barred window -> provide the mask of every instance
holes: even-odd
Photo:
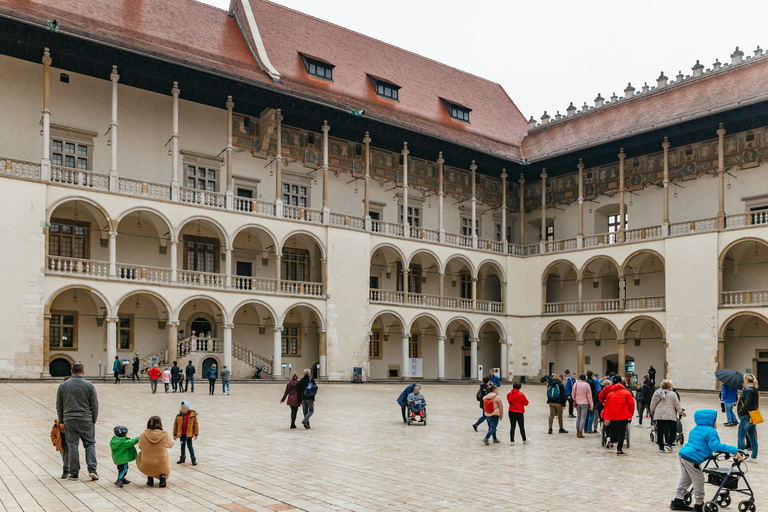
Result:
[[[70,312],[52,312],[49,324],[49,347],[59,349],[73,349],[78,347],[75,338],[77,314]]]

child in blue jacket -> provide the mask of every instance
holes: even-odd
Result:
[[[671,502],[670,509],[675,510],[687,510],[702,511],[704,498],[704,490],[705,478],[700,466],[715,452],[724,452],[735,455],[738,459],[743,460],[736,447],[721,443],[719,436],[716,430],[717,424],[717,411],[709,409],[703,409],[695,412],[694,419],[696,426],[690,431],[687,443],[680,449],[679,454],[681,469],[681,476],[675,499]],[[695,505],[693,509],[685,504],[684,499],[688,489],[692,483]]]

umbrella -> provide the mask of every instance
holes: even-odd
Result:
[[[744,379],[743,374],[735,370],[727,369],[715,371],[715,376],[724,384],[738,390],[742,388]]]

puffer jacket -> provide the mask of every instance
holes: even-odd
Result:
[[[735,455],[738,451],[736,447],[721,443],[719,436],[716,430],[713,426],[717,420],[717,411],[709,409],[703,409],[695,412],[694,419],[696,426],[692,429],[688,435],[688,442],[679,450],[679,457],[695,464],[701,464],[715,452],[721,451]]]
[[[749,411],[759,410],[759,395],[757,389],[751,384],[744,389],[738,403],[738,416],[740,417],[749,416]]]
[[[635,402],[631,392],[626,389],[622,384],[616,384],[612,386],[612,391],[607,395],[602,413],[603,420],[611,421],[630,420],[633,418],[635,409]]]
[[[650,410],[654,420],[671,420],[676,421],[679,414],[682,414],[682,407],[678,395],[673,391],[665,390],[660,388],[653,394],[650,406]]]

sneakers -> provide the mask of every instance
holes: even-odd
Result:
[[[524,445],[530,444],[531,440],[530,438],[526,438],[523,442]]]
[[[669,508],[672,510],[679,511],[689,511],[693,510],[692,508],[685,504],[685,501],[683,499],[675,498],[671,503]]]
[[[673,450],[671,445],[667,444],[666,446],[665,444],[664,450],[667,452],[672,452]]]
[[[90,477],[92,481],[98,481],[99,479],[99,477],[95,470],[93,471],[89,471],[89,477]]]
[[[476,424],[473,424],[472,426],[475,432],[478,432],[478,428]]]
[[[659,452],[664,453],[665,453],[665,449],[663,447],[659,447]]]
[[[67,479],[69,477],[69,473],[68,470],[64,470],[61,477],[63,479]]]
[[[132,483],[124,477],[122,480],[122,483],[126,485]]]
[[[118,480],[114,482],[114,486],[115,485],[121,488],[123,487],[123,481],[120,479],[118,479]]]
[[[570,432],[564,429],[559,429],[559,433],[562,434],[566,434]]]
[[[619,450],[616,452],[617,456],[622,456],[629,455],[623,451],[623,450]]]
[[[166,487],[166,475],[162,474],[161,474],[159,478],[159,487],[164,488]]]
[[[510,446],[515,446],[515,442],[513,440],[511,443],[510,441]]]
[[[553,430],[554,429],[550,428],[549,427],[548,434],[553,434]]]
[[[606,448],[608,449],[612,449],[614,445],[613,442],[609,442],[606,444]]]
[[[495,444],[499,444],[501,442],[497,439],[496,439],[492,442]]]
[[[71,480],[79,480],[79,478],[78,473],[69,473],[69,474],[68,478]]]
[[[482,442],[486,445],[489,445],[490,444],[488,440],[489,439],[483,438]]]

